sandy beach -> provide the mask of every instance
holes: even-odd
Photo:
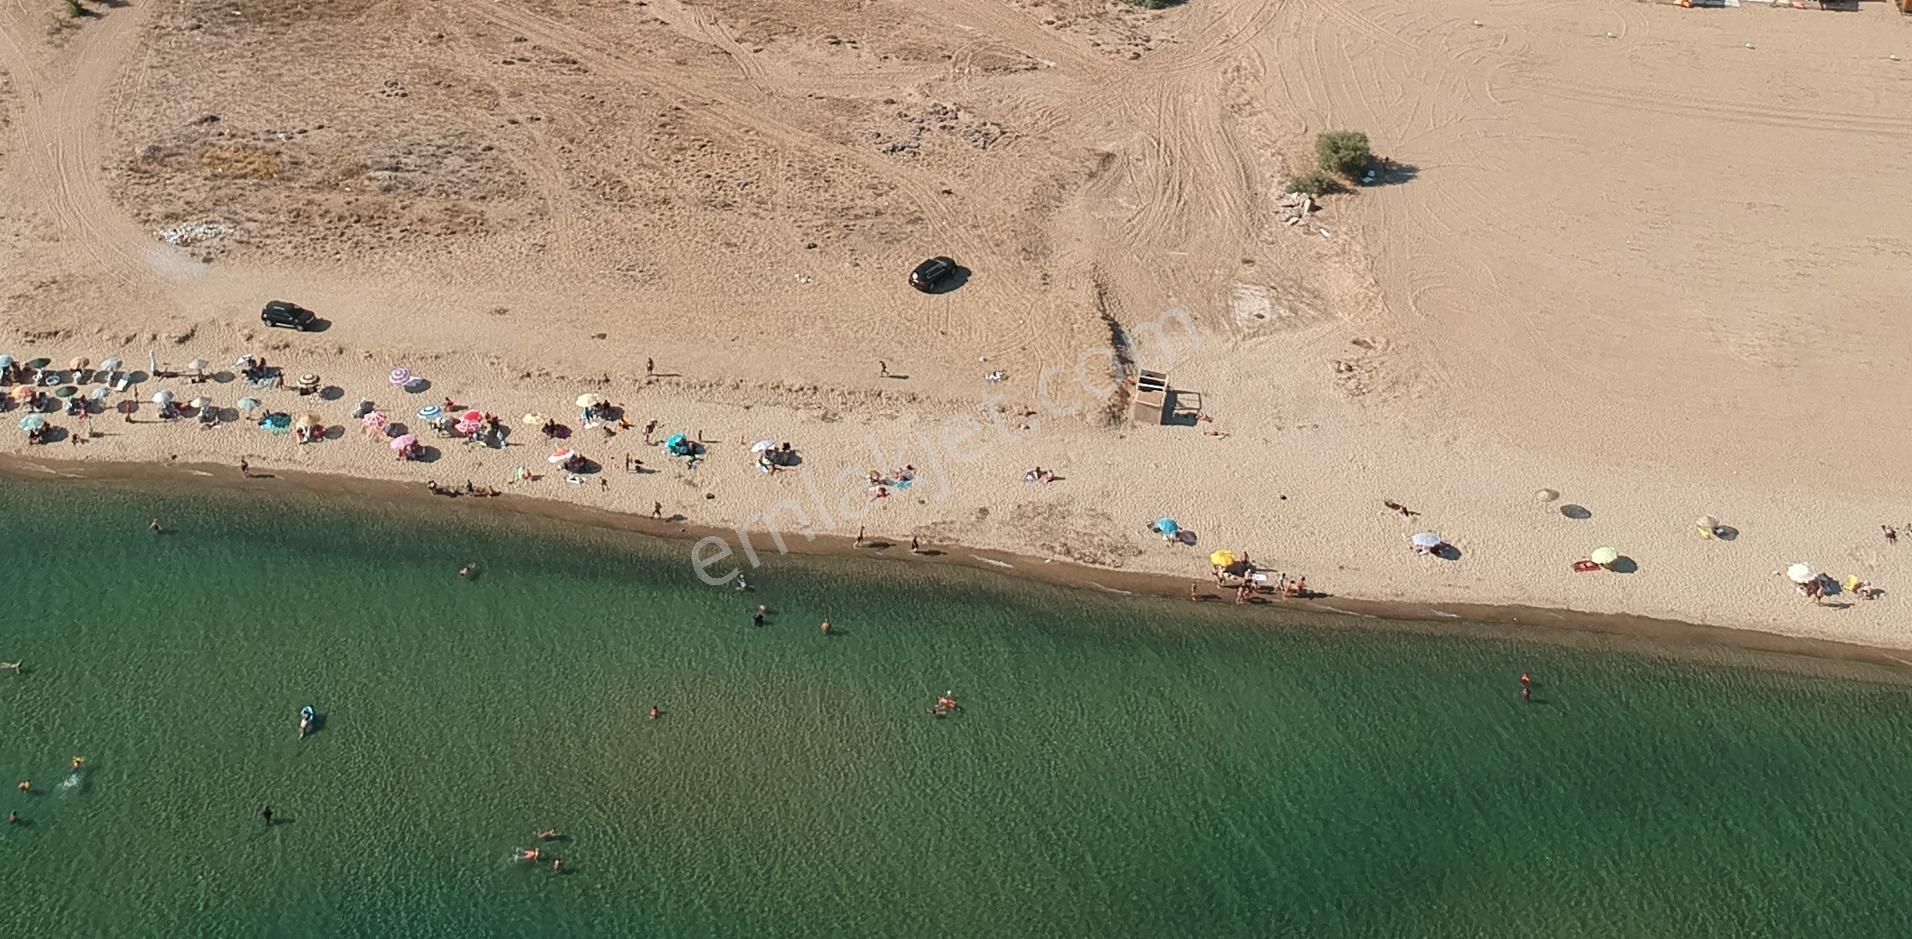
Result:
[[[1436,8],[1230,0],[1146,12],[1103,3],[901,2],[822,12],[795,4],[348,0],[319,4],[134,0],[70,22],[50,3],[0,8],[0,354],[214,366],[206,384],[148,377],[122,396],[136,411],[49,420],[88,439],[29,448],[6,411],[5,453],[65,461],[170,462],[449,484],[648,517],[654,507],[721,534],[720,574],[784,538],[869,535],[1205,581],[1210,550],[1241,550],[1337,599],[1502,605],[1639,616],[1886,648],[1906,648],[1907,551],[1880,531],[1912,520],[1903,485],[1912,395],[1899,373],[1912,348],[1893,307],[1912,291],[1907,182],[1889,168],[1912,131],[1912,30],[1876,3],[1857,13],[1596,2],[1508,8],[1476,0]],[[1363,129],[1402,169],[1383,184],[1329,197],[1302,226],[1280,225],[1273,202],[1324,128]],[[429,435],[430,461],[401,462],[358,428],[353,405],[369,398],[400,422],[446,398],[499,415],[514,431],[502,450]],[[213,429],[160,419],[149,398],[160,390],[322,415],[338,438],[302,446],[236,418]],[[1116,360],[1166,371],[1189,423],[1155,427],[1108,419]],[[620,404],[628,421],[707,442],[694,469],[644,444],[640,431],[578,427],[574,398],[590,392]],[[551,447],[519,417],[534,411],[571,423],[570,444],[604,468],[572,486],[544,464]],[[1777,572],[1798,561],[1883,588],[1880,598],[1807,602]],[[223,368],[245,353],[323,380],[317,396],[250,389]],[[931,296],[908,289],[906,272],[940,253],[969,270],[960,287]],[[327,327],[311,334],[261,328],[259,306],[278,297],[315,309]],[[792,442],[802,465],[765,475],[748,452],[756,439]],[[1459,550],[1454,561],[1413,555],[1408,536],[1436,530]],[[1628,573],[1569,570],[1603,544],[1626,556]],[[865,475],[909,465],[915,479],[872,500]],[[1144,526],[1167,515],[1196,534],[1196,546],[1168,545]],[[1701,514],[1738,531],[1731,541],[1699,537]],[[403,391],[386,380],[401,365],[423,379]]]

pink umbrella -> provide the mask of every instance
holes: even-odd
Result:
[[[417,445],[418,441],[417,435],[409,434],[404,434],[392,440],[389,445],[392,450],[401,451]]]
[[[563,464],[568,462],[577,457],[576,451],[570,448],[565,448],[557,451],[547,458],[549,463],[556,464]]]
[[[414,376],[407,367],[400,367],[395,369],[390,373],[389,380],[391,384],[402,388],[410,384]]]
[[[483,424],[486,419],[486,415],[480,410],[473,409],[463,412],[459,419],[461,423],[474,423]]]
[[[363,425],[370,428],[382,430],[389,425],[389,418],[382,412],[374,410],[361,417]]]
[[[462,421],[455,427],[458,433],[468,436],[472,436],[477,434],[484,429],[485,425],[484,421]]]

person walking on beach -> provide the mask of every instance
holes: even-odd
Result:
[[[647,357],[646,362],[646,375],[648,379],[654,376],[654,359]]]
[[[910,549],[912,554],[921,554],[921,547],[920,542],[917,536],[912,535]]]
[[[661,502],[654,502],[652,517],[655,519],[663,519]]]
[[[880,377],[889,377],[889,373],[886,362],[879,360],[879,373]]]
[[[265,805],[262,810],[261,815],[267,828],[273,826],[274,813],[270,805]]]
[[[245,458],[241,458],[238,463],[239,470],[242,478],[250,478],[250,470],[249,463]]]
[[[861,547],[863,544],[865,536],[865,526],[859,526],[859,530],[854,542],[852,546]]]

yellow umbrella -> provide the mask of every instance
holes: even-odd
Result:
[[[305,427],[322,426],[322,416],[315,412],[306,412],[299,415],[295,422],[296,426]]]
[[[1209,556],[1212,565],[1216,567],[1225,568],[1233,565],[1237,559],[1233,552],[1225,550],[1217,550]]]
[[[1616,562],[1619,554],[1615,548],[1602,546],[1594,549],[1589,556],[1590,560],[1603,567],[1608,566]]]

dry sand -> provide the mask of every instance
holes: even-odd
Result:
[[[844,5],[596,0],[132,0],[72,25],[38,0],[0,7],[0,353],[225,362],[244,351],[323,376],[343,396],[314,406],[341,425],[361,395],[404,413],[447,395],[501,414],[567,414],[583,390],[624,402],[632,419],[712,439],[708,462],[687,472],[627,435],[581,437],[610,486],[533,482],[526,494],[646,514],[654,501],[709,526],[803,513],[813,528],[986,546],[1110,567],[1203,576],[1209,549],[1242,549],[1341,597],[1520,604],[1659,617],[1906,648],[1906,545],[1887,546],[1877,526],[1912,520],[1903,492],[1912,391],[1895,371],[1912,351],[1888,304],[1912,293],[1911,181],[1893,168],[1912,132],[1912,28],[1875,4],[1856,14],[1602,2],[1439,5],[1203,0],[1154,14],[1105,3],[960,0]],[[442,443],[435,463],[401,464],[357,433],[304,448],[245,426],[159,425],[148,409],[83,446],[55,445],[60,458],[234,462],[399,479],[494,483],[545,453],[522,432],[504,453]],[[1279,225],[1273,197],[1328,127],[1361,128],[1406,168],[1384,184],[1333,198],[1304,226]],[[1194,427],[1111,426],[1105,418],[1112,334],[1214,420]],[[1883,586],[1883,599],[1813,608],[1771,574],[1796,559]],[[973,270],[959,290],[925,297],[902,282],[917,259],[942,252]],[[314,335],[260,330],[256,309],[273,296],[311,305],[332,324]],[[922,471],[913,489],[871,504],[856,481],[867,468],[905,463]],[[763,477],[744,445],[763,436],[799,445],[803,470]],[[1567,565],[1603,543],[1630,556],[1635,573],[1571,575]],[[1411,556],[1405,536],[1426,526],[1461,548],[1451,563]],[[1168,513],[1199,533],[1199,549],[1164,546],[1142,523]],[[1698,539],[1690,519],[1707,512],[1742,530],[1733,543]],[[1576,522],[1531,498],[1544,485],[1593,514]],[[384,382],[393,366],[409,365],[432,384],[410,396]],[[230,404],[242,388],[145,383]],[[178,225],[212,237],[175,249],[153,234]],[[643,477],[616,472],[626,452],[661,468]],[[1024,485],[1029,466],[1056,467],[1063,482]],[[270,405],[302,411],[309,400],[273,391]],[[1426,513],[1409,521],[1381,508],[1386,498]]]

